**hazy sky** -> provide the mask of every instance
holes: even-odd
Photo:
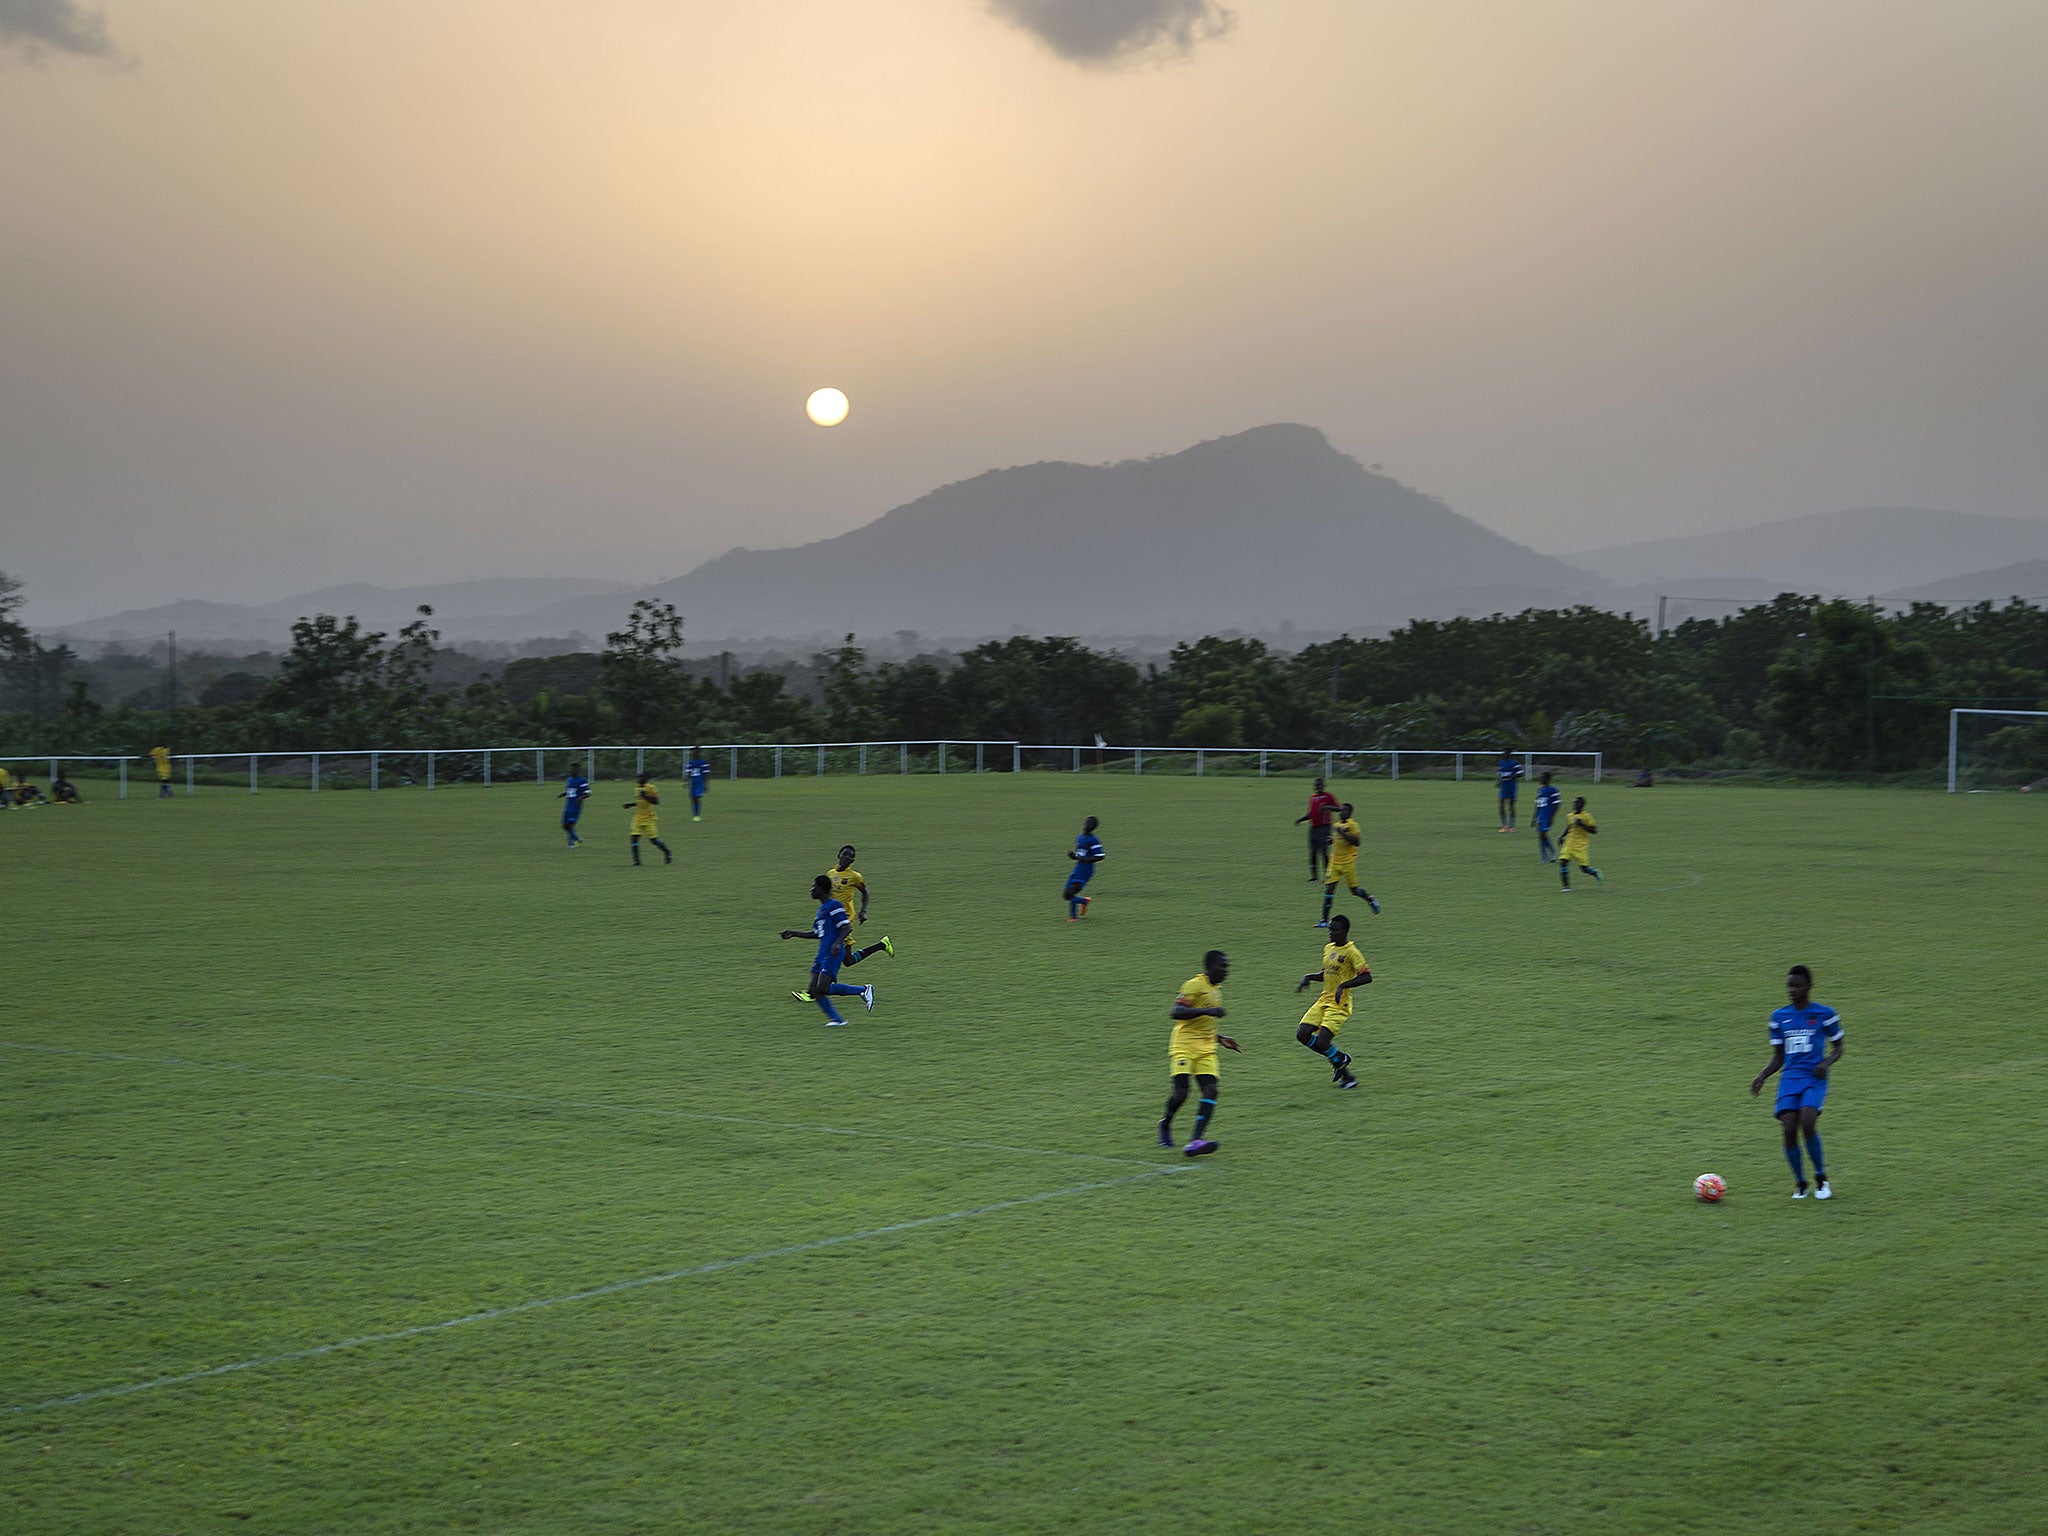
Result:
[[[0,566],[25,576],[38,623],[184,596],[261,600],[329,582],[557,572],[659,580],[732,543],[782,544],[842,531],[940,483],[1010,462],[1140,456],[1272,420],[1298,420],[1507,534],[1550,551],[1852,505],[1911,504],[2047,515],[2048,4],[2040,0],[1111,0],[108,0],[0,0]],[[809,427],[802,398],[828,382],[853,398],[846,426]]]

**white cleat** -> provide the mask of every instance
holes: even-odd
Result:
[[[1807,1198],[1809,1193],[1807,1186],[1803,1182],[1795,1188],[1792,1198],[1796,1200],[1803,1200]]]
[[[867,1011],[872,1012],[875,1005],[875,990],[872,983],[861,987],[861,995]]]
[[[1814,1198],[1818,1200],[1827,1200],[1832,1198],[1831,1188],[1827,1181],[1821,1179],[1814,1190]]]
[[[828,1019],[826,1022],[826,1027],[846,1027],[848,1021],[841,1019]]]

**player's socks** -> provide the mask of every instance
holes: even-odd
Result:
[[[663,852],[665,863],[673,863],[672,850],[658,838],[650,839],[653,846]]]
[[[1216,1108],[1216,1100],[1208,1097],[1198,1099],[1193,1139],[1189,1142],[1191,1147],[1204,1139],[1203,1134]]]
[[[1176,1145],[1172,1139],[1169,1119],[1162,1119],[1158,1124],[1158,1135],[1159,1145],[1164,1148],[1171,1149]]]
[[[1085,895],[1079,898],[1079,917],[1085,917],[1093,899]]]
[[[1366,902],[1370,910],[1377,916],[1380,911],[1380,905],[1369,893],[1359,886],[1351,886],[1352,894]]]
[[[1806,1153],[1812,1164],[1815,1184],[1825,1186],[1827,1179],[1824,1167],[1822,1143],[1817,1131],[1809,1131],[1803,1136]]]
[[[838,1012],[828,996],[820,996],[811,998],[824,1014],[828,1023],[834,1025],[843,1025],[847,1022]]]
[[[886,938],[880,942],[857,950],[849,957],[849,963],[857,963],[879,952],[894,953]]]
[[[835,982],[828,986],[827,993],[831,996],[861,996],[865,989],[860,986]]]
[[[1081,904],[1079,898],[1072,898],[1068,900],[1069,910],[1069,921],[1078,920],[1081,910]]]
[[[1604,884],[1603,878],[1598,870],[1587,866],[1587,871],[1595,879],[1596,885]]]
[[[1348,1054],[1339,1049],[1334,1042],[1321,1053],[1334,1067],[1340,1070],[1352,1060]]]
[[[1322,922],[1319,926],[1327,926],[1334,902],[1334,888],[1327,886],[1323,897],[1322,914]]]
[[[1787,1141],[1784,1146],[1784,1155],[1789,1166],[1801,1191],[1805,1189],[1806,1179],[1804,1166],[1800,1148],[1796,1141]]]

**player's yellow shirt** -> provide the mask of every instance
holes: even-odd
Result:
[[[167,748],[160,746],[150,750],[149,755],[154,761],[158,776],[163,779],[169,779],[171,771],[171,754]]]
[[[1567,816],[1564,833],[1560,847],[1561,855],[1580,859],[1590,850],[1590,834],[1598,830],[1589,814],[1574,811]]]
[[[1215,1051],[1216,1021],[1213,1017],[1175,1020],[1173,1040],[1176,1051],[1184,1047],[1192,1054],[1209,1054]],[[1211,982],[1203,972],[1183,984],[1175,998],[1176,1006],[1198,1009],[1223,1007],[1220,985]]]
[[[850,868],[842,869],[836,867],[828,871],[832,898],[841,902],[852,916],[859,917],[859,896],[867,890],[865,879],[858,871]]]
[[[1355,865],[1359,852],[1359,842],[1348,840],[1362,837],[1360,826],[1354,817],[1333,822],[1333,832],[1329,855],[1329,865],[1348,867]]]
[[[3,767],[0,767],[0,790],[6,790],[12,781],[11,773]]]
[[[1352,994],[1345,992],[1339,1004],[1339,990],[1344,984],[1368,969],[1366,961],[1355,944],[1348,942],[1341,946],[1334,943],[1326,944],[1323,957],[1321,1001],[1349,1007]]]
[[[651,783],[637,785],[633,810],[633,824],[635,828],[652,829],[656,824],[659,795],[655,785]]]

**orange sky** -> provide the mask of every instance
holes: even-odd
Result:
[[[553,0],[409,0],[403,5],[137,0],[102,7],[107,53],[29,44],[0,4],[0,563],[26,577],[38,622],[182,596],[262,600],[327,582],[557,572],[660,579],[731,543],[781,544],[841,531],[939,483],[1009,462],[1139,456],[1270,420],[1299,420],[1509,535],[1550,550],[1868,503],[2044,514],[2048,97],[2048,7],[2028,0],[1545,0],[1236,0],[1220,37],[1107,63],[1065,58],[988,0]],[[804,394],[826,382],[852,395],[851,421],[828,433],[803,422]],[[1201,0],[1096,0],[1142,12]]]

